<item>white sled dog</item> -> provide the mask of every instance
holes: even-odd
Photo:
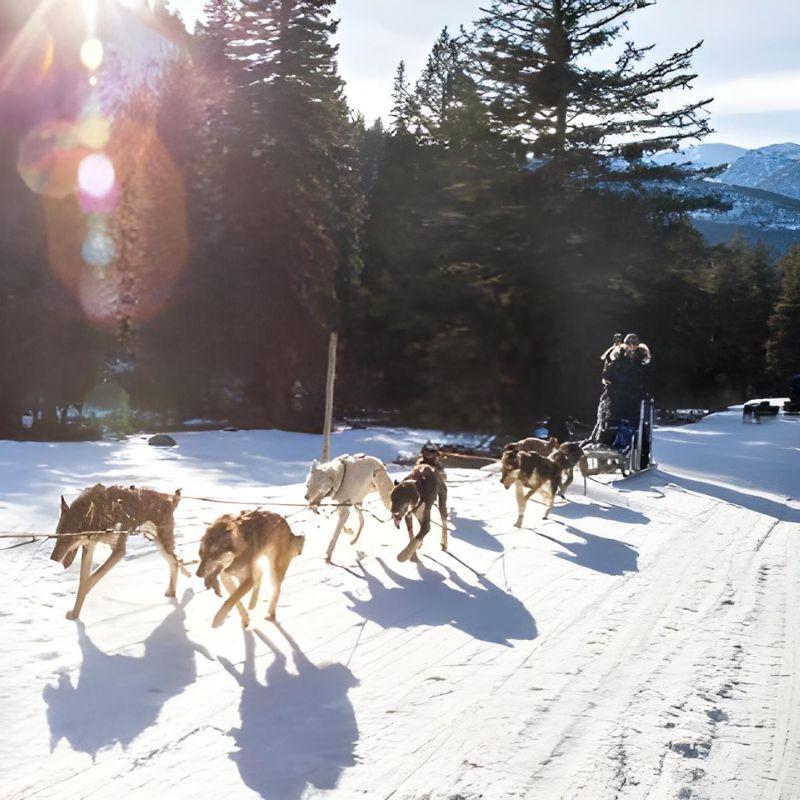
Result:
[[[326,562],[330,563],[337,540],[349,516],[351,507],[355,509],[359,519],[359,525],[352,540],[353,545],[357,542],[365,523],[361,506],[367,494],[373,491],[377,492],[387,509],[391,509],[391,495],[393,484],[383,464],[378,458],[361,454],[341,456],[325,463],[313,462],[306,482],[305,499],[310,509],[316,511],[321,502],[327,498],[340,505],[338,512],[338,521],[326,553]]]

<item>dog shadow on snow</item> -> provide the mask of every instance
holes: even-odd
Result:
[[[76,625],[82,661],[75,685],[65,671],[60,673],[56,684],[46,686],[43,693],[51,736],[51,753],[63,737],[75,751],[87,753],[94,759],[101,749],[118,744],[125,748],[139,735],[155,723],[166,700],[181,693],[196,680],[195,652],[200,652],[210,659],[212,655],[189,639],[185,628],[186,606],[193,595],[192,590],[187,590],[180,601],[144,642],[144,654],[138,657],[105,653],[96,646],[79,620]]]
[[[281,652],[262,631],[244,631],[245,660],[240,672],[228,659],[220,657],[219,661],[241,686],[240,727],[230,731],[238,748],[228,756],[235,762],[244,784],[267,800],[299,800],[311,786],[321,790],[334,790],[343,770],[355,765],[355,747],[358,740],[358,730],[354,709],[348,697],[348,691],[359,684],[347,666],[335,663],[319,667],[310,662],[290,636],[276,624],[291,648],[294,671],[289,671],[287,655]],[[266,671],[264,682],[259,681],[256,672],[256,635],[275,655]]]
[[[609,575],[621,575],[631,572],[638,572],[638,551],[632,546],[622,541],[585,532],[571,526],[566,526],[566,533],[583,541],[565,541],[557,536],[537,530],[536,533],[558,545],[566,551],[557,553],[557,557],[598,572]],[[560,530],[553,530],[552,534],[558,534]]]
[[[495,552],[503,552],[505,548],[495,537],[487,531],[483,524],[477,520],[466,518],[451,514],[450,519],[455,528],[450,532],[449,537],[455,539],[459,539],[477,548]]]
[[[476,574],[474,583],[468,583],[447,566],[436,560],[445,573],[429,569],[421,560],[417,565],[420,579],[406,577],[393,570],[381,559],[377,559],[386,575],[396,585],[388,587],[359,562],[362,574],[367,583],[370,595],[368,599],[360,599],[349,592],[344,592],[352,604],[351,609],[360,616],[385,628],[425,625],[433,626],[448,625],[459,629],[470,636],[488,642],[511,646],[510,640],[534,640],[538,634],[535,620],[523,603],[511,594],[504,591],[483,576]]]

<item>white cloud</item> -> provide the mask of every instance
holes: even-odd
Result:
[[[765,73],[729,80],[707,88],[702,93],[715,97],[712,109],[714,114],[734,114],[800,110],[800,71]]]

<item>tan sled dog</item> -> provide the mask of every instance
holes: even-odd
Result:
[[[144,534],[156,544],[162,556],[167,560],[171,577],[165,595],[175,598],[178,569],[189,575],[174,552],[174,511],[180,500],[180,489],[171,496],[153,490],[97,484],[84,490],[70,507],[61,496],[61,511],[56,533],[56,542],[50,558],[61,563],[67,568],[72,564],[79,548],[83,547],[78,591],[73,609],[65,615],[72,620],[78,619],[84,601],[88,593],[113,566],[124,558],[128,534],[148,524],[154,527],[154,532]],[[91,569],[94,550],[98,541],[112,546],[112,552],[106,561],[92,573]]]
[[[553,506],[555,495],[560,488],[563,472],[570,467],[569,455],[561,450],[554,450],[547,458],[534,452],[526,452],[519,449],[515,442],[504,447],[501,462],[501,482],[506,489],[515,484],[518,507],[518,517],[514,527],[521,527],[527,501],[535,492],[542,490],[545,496],[546,507],[543,519],[547,518]]]
[[[270,563],[273,592],[266,619],[274,620],[282,583],[291,560],[302,552],[305,537],[294,535],[284,517],[271,512],[257,510],[241,513],[236,517],[225,514],[208,527],[200,543],[200,563],[196,575],[205,579],[205,585],[221,596],[218,583],[221,579],[229,595],[215,616],[211,626],[220,627],[235,604],[245,626],[249,625],[249,617],[240,600],[252,589],[249,609],[253,609],[257,602],[263,573],[258,561],[265,555]],[[233,577],[238,578],[238,587],[234,584]]]
[[[533,437],[529,437],[524,439],[513,442],[505,447],[513,446],[519,451],[536,453],[542,456],[547,456],[560,447],[557,437],[551,437],[545,440],[540,438]]]

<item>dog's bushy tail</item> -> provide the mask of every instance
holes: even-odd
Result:
[[[182,491],[179,487],[175,492],[172,499],[172,509],[175,510],[179,503],[181,498],[181,493]]]
[[[384,466],[380,465],[373,474],[373,482],[378,493],[387,510],[391,510],[391,495],[394,485]]]

